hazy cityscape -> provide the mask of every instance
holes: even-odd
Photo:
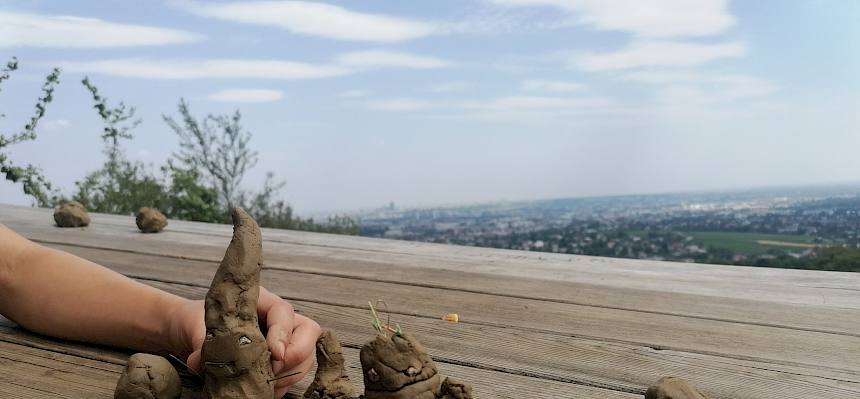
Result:
[[[357,215],[361,224],[360,234],[365,236],[474,246],[588,255],[691,262],[854,271],[860,270],[855,258],[860,252],[858,229],[860,225],[860,185],[844,185],[743,191],[560,199],[523,202],[510,202],[454,207],[401,209],[395,204]]]

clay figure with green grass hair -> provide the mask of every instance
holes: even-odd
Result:
[[[373,315],[373,325],[378,333],[376,337],[361,348],[360,355],[365,391],[361,398],[368,399],[472,399],[471,386],[449,378],[443,379],[438,373],[435,363],[421,344],[412,336],[403,332],[399,325],[393,327],[387,324],[383,325],[374,307],[371,303],[370,308]],[[310,399],[336,399],[357,398],[344,370],[341,345],[332,331],[324,331],[317,342],[317,357],[319,364],[314,381],[304,396]]]
[[[233,236],[205,298],[205,315],[206,335],[202,349],[202,367],[204,379],[204,390],[211,399],[231,399],[248,398],[271,399],[274,395],[274,379],[268,346],[259,326],[257,311],[262,254],[261,232],[256,222],[242,209],[236,208],[231,212],[234,226]]]

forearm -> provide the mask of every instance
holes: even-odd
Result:
[[[0,283],[0,313],[24,327],[42,334],[63,338],[104,344],[151,352],[172,351],[169,327],[170,314],[186,300],[134,281],[110,270],[76,256],[32,243],[0,226],[0,238],[20,241],[11,245],[16,251],[0,249],[0,256],[9,255],[6,259],[6,275]],[[8,240],[4,245],[10,247]]]

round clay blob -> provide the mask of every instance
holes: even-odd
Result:
[[[83,205],[75,201],[64,202],[60,207],[55,209],[53,216],[56,224],[59,227],[79,227],[88,226],[90,223],[90,218]]]
[[[156,208],[143,207],[137,212],[136,219],[136,223],[141,232],[146,233],[157,233],[163,230],[168,224],[166,216]]]
[[[174,367],[165,358],[149,354],[138,353],[131,356],[128,360],[126,367],[119,380],[114,395],[114,399],[179,399],[181,392],[181,382],[178,374]]]
[[[645,399],[708,399],[705,395],[700,392],[693,386],[683,379],[678,377],[663,377],[654,385],[648,388],[645,395]]]

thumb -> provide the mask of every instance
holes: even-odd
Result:
[[[200,371],[201,367],[201,359],[202,353],[201,349],[197,349],[188,356],[186,363],[189,367],[195,371]]]

